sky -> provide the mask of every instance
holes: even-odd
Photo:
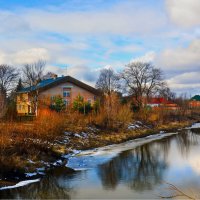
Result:
[[[100,70],[107,67],[113,68],[116,72],[120,72],[130,62],[138,61],[150,62],[156,67],[162,69],[166,81],[172,90],[179,94],[186,93],[189,95],[200,94],[200,0],[33,0],[29,1],[21,0],[0,0],[0,64],[8,64],[20,68],[26,63],[31,63],[43,58],[46,62],[46,72],[51,71],[61,75],[70,75],[93,86],[94,86],[99,74]]]

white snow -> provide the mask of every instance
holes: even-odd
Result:
[[[56,166],[57,166],[62,164],[62,160],[58,160],[54,162],[53,165]]]
[[[65,132],[64,133],[66,136],[70,136],[74,133],[70,132]]]
[[[196,123],[192,125],[191,128],[200,128],[200,123]]]
[[[32,164],[36,163],[30,159],[28,159],[28,162]]]
[[[82,136],[76,133],[76,134],[73,135],[76,137],[82,138]]]
[[[141,128],[143,125],[143,123],[139,121],[135,121],[134,123],[129,124],[128,128],[129,130],[133,130]]]
[[[31,173],[25,173],[26,175],[26,177],[31,177],[37,175],[37,173],[35,172]]]
[[[0,190],[11,189],[24,186],[32,183],[39,182],[40,180],[41,179],[37,179],[33,180],[30,180],[22,181],[16,184],[17,185],[9,186],[1,187]]]
[[[164,131],[160,131],[160,134],[164,134],[166,132]]]
[[[82,133],[75,133],[74,136],[80,138],[88,138],[88,133],[84,132],[80,132]]]
[[[38,171],[45,171],[45,167],[42,167],[40,168],[35,169]]]

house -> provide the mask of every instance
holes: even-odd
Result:
[[[150,98],[144,97],[141,98],[142,104],[144,106],[145,106],[149,107],[153,109],[164,108],[171,110],[176,110],[178,109],[178,105],[175,103],[162,97],[152,97]],[[126,96],[122,98],[124,102],[130,102],[137,105],[137,102],[135,97],[133,96],[135,95],[128,95],[130,96]]]
[[[173,102],[166,99],[162,97],[153,97],[155,98],[151,98],[148,100],[147,101],[146,105],[151,107],[152,108],[156,109],[162,107],[163,107],[170,110],[174,110],[178,109],[178,108],[177,104],[173,103]]]
[[[200,107],[200,95],[196,95],[192,97],[189,102],[189,107],[192,108]]]
[[[36,114],[34,113],[33,104],[33,98],[36,98],[36,94],[34,97],[33,93],[38,94],[38,101],[40,100],[49,99],[50,101],[56,97],[57,96],[61,96],[64,101],[66,105],[67,106],[73,103],[74,99],[79,95],[83,97],[84,101],[88,101],[92,105],[98,97],[99,93],[96,89],[70,76],[64,76],[60,77],[54,76],[51,78],[47,77],[49,78],[43,80],[36,85],[38,86],[35,86],[24,88],[17,92],[17,112],[19,115]]]

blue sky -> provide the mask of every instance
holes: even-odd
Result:
[[[99,73],[100,69],[110,66],[117,71],[121,71],[125,65],[136,60],[149,61],[164,71],[166,80],[173,91],[180,93],[186,92],[190,95],[200,92],[200,80],[199,82],[200,71],[200,0],[194,0],[100,0],[34,0],[30,1],[16,0],[0,0],[0,63],[4,63],[11,64],[20,68],[24,63],[33,62],[40,58],[45,59],[47,63],[47,71],[53,71],[59,74],[69,74],[89,84],[94,85]]]

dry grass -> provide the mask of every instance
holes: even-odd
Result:
[[[64,124],[65,117],[61,114],[50,112],[45,111],[42,115],[32,122],[25,122],[21,123],[13,122],[4,122],[0,123],[0,150],[1,154],[0,161],[0,168],[3,169],[15,168],[19,169],[24,167],[27,163],[26,164],[27,159],[37,160],[44,154],[53,153],[52,151],[53,141],[57,139],[57,138],[61,136],[65,128],[65,122]]]

